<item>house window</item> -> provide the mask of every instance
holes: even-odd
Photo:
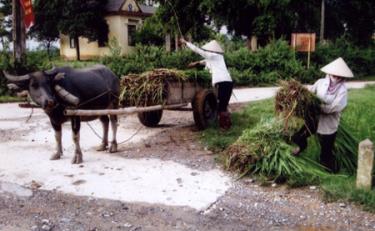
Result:
[[[104,35],[100,35],[98,39],[98,46],[101,47],[105,47],[108,43],[108,34]]]
[[[69,37],[70,47],[71,48],[76,48],[75,39],[73,37]]]
[[[128,46],[135,46],[135,40],[136,26],[134,25],[128,25]]]

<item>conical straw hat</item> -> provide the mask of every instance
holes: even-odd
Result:
[[[216,40],[213,40],[209,42],[203,46],[202,45],[202,49],[208,51],[212,52],[219,53],[223,54],[224,52],[220,45],[219,44]]]
[[[344,60],[340,57],[328,64],[322,68],[321,67],[321,71],[327,74],[333,75],[341,77],[350,78],[354,77],[354,76],[351,70],[347,65]]]

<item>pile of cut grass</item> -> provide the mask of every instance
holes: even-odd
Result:
[[[129,106],[146,106],[164,104],[165,99],[167,98],[166,85],[168,81],[186,81],[188,77],[184,73],[184,72],[172,69],[154,69],[154,70],[142,73],[143,74],[130,74],[126,76],[122,77],[121,82],[120,105],[124,107]]]
[[[228,169],[236,171],[241,175],[252,174],[258,175],[268,180],[277,181],[288,181],[294,179],[308,176],[313,179],[315,176],[322,177],[326,176],[323,167],[317,163],[305,157],[297,158],[291,155],[293,147],[289,142],[291,136],[296,129],[298,123],[292,123],[295,125],[290,127],[286,132],[284,129],[284,121],[279,118],[264,119],[253,128],[244,130],[242,134],[237,141],[228,147],[225,151],[227,158],[226,165]]]
[[[275,109],[276,113],[281,114],[285,119],[285,126],[286,128],[290,117],[297,117],[305,120],[313,121],[317,121],[318,117],[320,113],[320,106],[321,102],[317,96],[312,93],[299,82],[293,79],[288,81],[280,81],[280,88],[276,94],[275,99]]]

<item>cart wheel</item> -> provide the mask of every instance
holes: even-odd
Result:
[[[200,91],[195,95],[195,96],[192,103],[194,120],[196,125],[198,129],[202,130],[208,127],[209,124],[214,122],[216,121],[217,113],[217,100],[215,95],[212,90],[209,90],[205,89]]]
[[[158,111],[140,112],[138,114],[138,118],[139,120],[144,126],[149,127],[153,127],[157,126],[160,121],[162,116],[163,110],[156,110]]]

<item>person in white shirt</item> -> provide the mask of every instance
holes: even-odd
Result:
[[[320,109],[320,113],[318,117],[318,121],[315,121],[307,119],[304,126],[292,137],[292,141],[299,146],[293,151],[293,155],[299,155],[307,146],[307,138],[311,135],[317,133],[321,148],[320,159],[321,164],[329,169],[333,172],[337,171],[335,160],[333,153],[334,144],[336,137],[336,133],[339,125],[341,114],[347,104],[347,89],[345,83],[345,79],[354,77],[353,73],[342,58],[340,57],[322,68],[321,71],[327,74],[325,78],[320,79],[312,86],[310,90],[317,95],[322,102]]]
[[[220,128],[226,130],[231,127],[231,119],[230,114],[227,109],[232,92],[233,88],[233,82],[224,60],[224,51],[216,40],[211,41],[200,48],[182,38],[181,37],[180,42],[186,45],[190,49],[204,58],[204,60],[196,62],[189,64],[189,66],[193,66],[197,64],[204,64],[211,74],[212,78],[212,86],[217,87],[218,93],[218,108],[219,122]]]

